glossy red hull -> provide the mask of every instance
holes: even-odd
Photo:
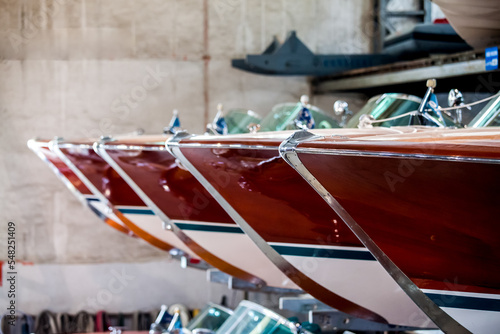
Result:
[[[116,149],[106,148],[106,152],[118,165],[144,192],[158,207],[162,211],[172,220],[187,220],[220,223],[234,225],[233,221],[214,199],[186,169],[180,167],[175,158],[166,150],[165,143],[167,136],[142,136],[137,138],[117,139],[108,144]],[[131,149],[123,149],[126,147]]]
[[[57,156],[57,154],[50,150],[49,140],[30,140],[27,145],[44,161],[50,166],[56,174],[77,198],[85,204],[107,224],[117,230],[131,236],[135,236],[130,229],[129,229],[121,223],[108,217],[104,212],[99,211],[98,206],[94,205],[94,201],[98,201],[77,175]]]
[[[318,192],[342,218],[377,258],[384,259],[388,257],[390,261],[383,260],[388,271],[394,273],[394,278],[402,282],[404,278],[399,271],[412,279],[413,283],[400,284],[423,309],[428,302],[419,297],[411,285],[418,286],[445,316],[450,316],[460,325],[474,333],[492,333],[500,324],[500,272],[497,267],[500,260],[500,227],[497,221],[500,214],[498,189],[500,185],[497,175],[500,171],[500,128],[453,130],[446,129],[439,132],[397,136],[385,136],[347,140],[337,140],[330,138],[312,138],[303,133],[297,135],[298,140],[284,144],[283,156]],[[443,322],[441,328],[448,332],[449,322]]]
[[[189,236],[192,242],[185,243],[202,258],[209,263],[232,276],[258,284],[264,284],[273,287],[299,289],[289,279],[280,272],[274,266],[245,235],[228,215],[190,172],[185,169],[167,150],[165,146],[166,136],[143,136],[135,138],[123,138],[100,144],[98,150],[125,178],[130,178],[129,182],[141,193],[145,201],[151,201],[153,210],[159,210],[158,215],[164,215],[166,221],[172,222],[172,227],[175,233],[181,233]]]
[[[171,145],[171,149],[178,147],[179,155],[191,164],[194,173],[199,173],[199,178],[206,180],[213,189],[213,196],[221,195],[224,209],[236,212],[232,216],[247,233],[258,235],[252,238],[280,269],[305,290],[320,300],[342,311],[356,316],[408,326],[434,326],[400,289],[396,294],[397,286],[389,277],[383,277],[385,286],[377,291],[377,283],[362,275],[370,275],[368,271],[363,273],[363,267],[378,276],[383,269],[372,261],[359,240],[325,202],[319,199],[315,190],[280,157],[278,147],[292,132],[282,133],[217,137],[200,136],[182,140],[176,145]],[[331,133],[340,138],[347,136],[366,136],[389,133],[394,130],[382,129],[367,130],[335,130]],[[360,291],[366,288],[365,293],[350,292],[349,280],[356,280]],[[343,268],[347,272],[332,272],[330,267]],[[391,304],[397,308],[389,310]]]
[[[479,131],[461,131],[466,135],[446,138],[432,136],[396,137],[376,139],[335,141],[330,139],[301,143],[296,151],[304,165],[316,178],[339,202],[368,234],[399,267],[413,279],[434,281],[438,285],[424,284],[429,288],[444,286],[456,291],[481,292],[500,292],[500,272],[497,268],[500,261],[500,226],[497,222],[500,216],[500,179],[496,176],[500,171],[500,131],[494,137],[489,129],[483,137]],[[480,159],[494,159],[491,161],[462,161],[461,158]],[[383,156],[387,153],[399,153],[399,157]],[[312,147],[316,151],[305,151]]]
[[[70,142],[58,142],[57,147],[58,153],[64,156],[73,167],[88,181],[87,186],[92,189],[97,197],[102,197],[114,215],[128,227],[132,232],[152,245],[162,250],[169,251],[175,248],[179,248],[196,259],[198,257],[192,252],[170,232],[162,230],[161,225],[161,221],[152,215],[135,215],[136,212],[150,212],[146,205],[119,175],[98,155],[93,151],[93,141],[74,141]],[[151,224],[155,224],[154,233],[144,227]],[[132,213],[134,218],[131,218]]]

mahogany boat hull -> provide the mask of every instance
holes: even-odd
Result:
[[[189,171],[185,170],[165,148],[165,136],[144,136],[140,138],[121,139],[97,145],[96,150],[136,191],[143,200],[166,222],[168,227],[179,231],[195,244],[187,243],[203,259],[217,268],[235,277],[261,285],[277,288],[300,290],[295,284],[278,270],[242,230],[233,221]]]
[[[499,194],[500,180],[496,176],[500,171],[500,129],[474,129],[470,130],[443,130],[439,133],[393,136],[339,140],[318,138],[297,142],[294,152],[304,168],[296,168],[325,199],[333,198],[351,217],[345,216],[344,221],[353,220],[380,249],[380,254],[385,255],[405,274],[437,305],[466,328],[475,333],[492,333],[500,326],[500,255]],[[338,210],[333,203],[332,217],[337,217]],[[328,196],[323,195],[322,188],[328,192]]]
[[[163,230],[161,220],[151,212],[135,193],[107,163],[93,151],[93,141],[65,142],[60,141],[55,144],[55,152],[72,170],[102,203],[106,205],[111,214],[122,222],[135,234],[150,244],[165,251],[176,249],[180,250],[196,261],[200,259],[180,240],[172,232]]]
[[[299,286],[318,299],[346,313],[373,320],[402,326],[435,327],[425,314],[415,305],[364,247],[356,237],[338,217],[332,217],[330,209],[326,203],[318,200],[316,192],[289,166],[279,156],[279,145],[292,132],[240,136],[179,138],[178,142],[167,142],[168,147],[174,154],[200,181],[270,259]],[[356,134],[360,136],[376,133],[389,133],[394,130],[382,129],[364,130],[351,130],[341,129],[330,132],[339,136]]]
[[[41,140],[33,139],[28,141],[28,147],[48,165],[55,174],[75,196],[82,204],[86,206],[108,225],[120,232],[135,237],[132,231],[117,217],[111,212],[104,202],[103,203],[95,196],[92,193],[71,169],[50,149],[51,143],[49,140]]]

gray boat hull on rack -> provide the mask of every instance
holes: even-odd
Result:
[[[500,1],[496,0],[477,0],[473,1],[467,0],[433,0],[441,9],[450,23],[459,35],[470,45],[475,49],[479,49],[500,44]]]

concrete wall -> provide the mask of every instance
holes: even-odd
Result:
[[[181,303],[192,309],[201,308],[209,301],[220,304],[222,296],[227,296],[228,307],[235,308],[243,297],[243,292],[235,290],[229,290],[225,285],[206,282],[206,272],[191,268],[181,269],[178,262],[166,259],[141,263],[69,264],[18,264],[17,268],[15,305],[18,311],[36,315],[47,308],[53,312],[64,312],[75,314],[82,310],[93,313],[103,310],[110,312],[122,313],[157,310],[162,304],[169,305]],[[4,301],[11,300],[7,295],[11,284],[6,280],[11,276],[7,274],[3,278],[3,288],[0,288],[0,305],[4,314],[6,304]],[[5,263],[3,269],[5,274],[10,271]]]
[[[269,77],[245,73],[231,68],[230,59],[253,53],[261,53],[276,34],[282,41],[288,31],[294,29],[311,50],[318,53],[363,53],[371,51],[371,0],[320,0],[312,1],[290,0],[56,0],[0,0],[0,260],[6,260],[6,229],[8,220],[16,223],[17,259],[58,266],[30,271],[27,277],[35,280],[51,271],[55,281],[72,288],[72,276],[58,274],[72,269],[71,264],[133,262],[154,263],[159,260],[167,260],[167,255],[142,241],[119,234],[104,224],[78,202],[44,164],[26,146],[26,140],[36,136],[51,138],[57,135],[67,138],[96,137],[105,134],[130,132],[140,127],[151,133],[159,132],[169,121],[172,109],[179,109],[183,126],[191,132],[201,133],[206,122],[214,116],[217,103],[222,102],[226,108],[245,107],[264,114],[276,103],[298,100],[310,88],[306,77]],[[24,310],[35,310],[35,305],[56,307],[66,290],[42,280],[35,285],[24,279],[19,282]],[[334,96],[311,98],[313,103],[331,111]],[[36,294],[30,295],[37,287],[55,299],[39,304]],[[168,273],[181,282],[187,273],[177,268]],[[192,301],[194,296],[208,298],[186,289],[185,303]],[[148,276],[141,284],[157,284]],[[192,284],[202,284],[204,277],[199,276]],[[91,287],[82,287],[83,291],[93,291]],[[81,275],[92,275],[92,270]]]
[[[365,32],[365,11],[371,7],[370,2],[364,0],[286,1],[245,0],[133,1],[50,0],[44,1],[4,1],[0,4],[0,58],[1,165],[0,172],[1,221],[13,220],[18,224],[19,258],[37,262],[59,262],[132,261],[163,255],[147,245],[115,233],[79,205],[39,159],[26,148],[26,141],[33,137],[95,137],[105,134],[130,132],[140,127],[151,133],[160,131],[169,121],[172,108],[180,109],[182,125],[192,132],[200,133],[208,119],[214,117],[216,103],[223,102],[226,108],[245,107],[264,114],[276,103],[298,100],[300,95],[308,92],[307,78],[301,77],[270,77],[251,74],[232,69],[229,60],[250,53],[260,53],[276,34],[281,39],[293,28],[313,51],[320,53],[349,52],[357,53],[370,51],[370,37]],[[106,251],[110,247],[116,248],[117,252]],[[325,105],[331,108],[331,99]]]

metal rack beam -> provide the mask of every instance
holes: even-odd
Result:
[[[425,80],[429,78],[434,78],[438,79],[486,73],[484,55],[484,51],[471,51],[452,55],[445,55],[410,61],[400,62],[392,64],[361,69],[344,72],[337,75],[324,78],[317,78],[312,81],[312,89],[315,94],[322,94],[335,91],[348,91],[410,83]]]
[[[395,331],[406,331],[415,330],[416,328],[410,327],[398,326],[373,322],[368,320],[353,317],[336,309],[330,307],[310,296],[304,295],[299,297],[281,297],[279,308],[283,310],[288,310],[298,314],[308,313],[308,321],[319,325],[323,333],[336,333],[343,330],[364,331]]]
[[[214,283],[224,284],[230,289],[265,293],[288,294],[296,295],[305,293],[301,290],[289,289],[265,286],[261,287],[251,283],[231,276],[217,269],[208,269],[207,272],[207,281]]]

